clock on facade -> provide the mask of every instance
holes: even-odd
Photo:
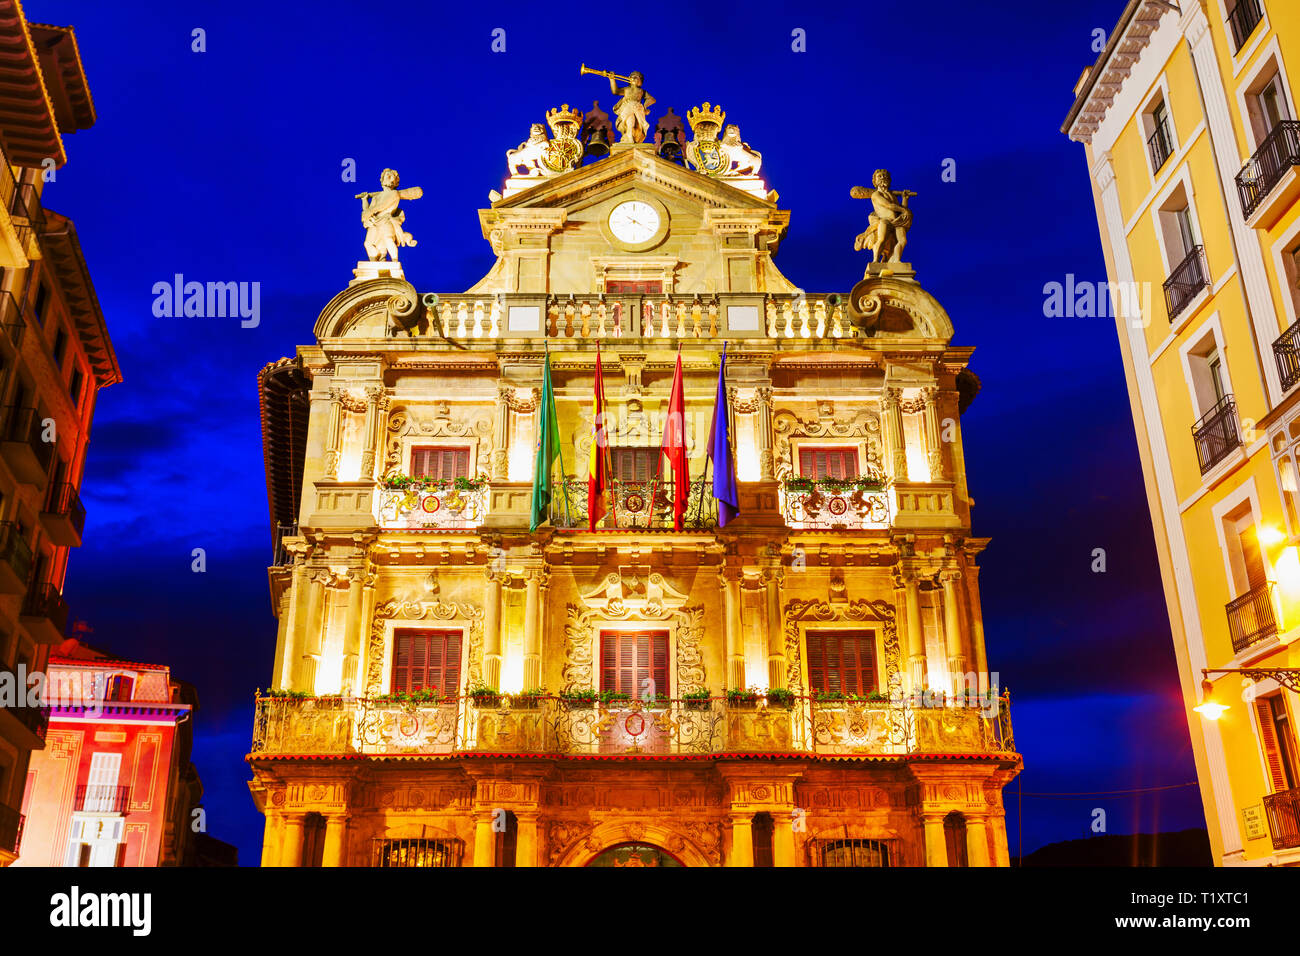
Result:
[[[617,240],[629,245],[636,245],[648,242],[659,232],[661,223],[660,213],[650,203],[640,200],[629,200],[619,204],[609,213],[608,224],[610,231]]]

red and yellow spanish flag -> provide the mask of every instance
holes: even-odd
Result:
[[[607,497],[610,480],[610,462],[608,432],[605,416],[605,402],[600,351],[597,345],[593,406],[593,438],[589,455],[588,500],[589,531],[595,531],[598,524],[611,509]]]

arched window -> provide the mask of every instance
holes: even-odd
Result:
[[[962,814],[953,811],[944,819],[944,828],[948,863],[949,867],[969,867],[967,852],[966,823]]]
[[[500,867],[515,867],[518,830],[518,821],[516,815],[511,811],[504,811],[504,826],[495,830],[495,866]]]
[[[753,867],[774,867],[773,848],[773,838],[775,827],[772,815],[767,812],[761,812],[754,815],[752,822],[753,860]]]

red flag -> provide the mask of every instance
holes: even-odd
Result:
[[[605,406],[601,359],[598,345],[597,350],[593,404],[593,438],[589,457],[588,498],[589,531],[595,531],[597,525],[609,510],[606,496],[610,473],[608,442],[608,431],[605,420]]]
[[[666,456],[673,483],[673,517],[674,531],[681,532],[689,495],[689,478],[684,421],[684,394],[682,365],[679,351],[677,357],[676,366],[664,428],[661,449],[661,459]]]

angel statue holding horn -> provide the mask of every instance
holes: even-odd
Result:
[[[584,64],[580,69],[580,75],[589,73],[608,77],[612,92],[620,97],[614,105],[617,129],[620,134],[619,142],[643,143],[649,130],[646,110],[657,101],[643,89],[644,78],[640,72],[634,71],[628,76],[586,68]],[[618,86],[616,80],[627,80],[627,86]]]

